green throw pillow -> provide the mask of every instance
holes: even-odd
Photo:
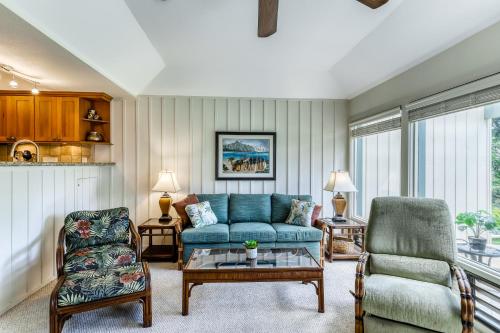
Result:
[[[216,224],[218,221],[216,216],[211,208],[209,201],[205,201],[199,203],[188,205],[185,208],[186,212],[189,217],[194,228],[198,228],[209,225]]]
[[[290,212],[285,222],[285,223],[289,224],[302,226],[307,227],[311,227],[311,220],[315,205],[315,203],[310,201],[301,201],[296,199],[292,199],[292,203]]]

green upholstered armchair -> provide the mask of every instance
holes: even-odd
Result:
[[[375,198],[372,202],[366,237],[366,252],[360,258],[357,266],[355,288],[355,300],[356,332],[376,333],[383,332],[415,333],[420,332],[468,332],[473,333],[474,306],[470,286],[466,276],[461,268],[455,265],[456,255],[455,230],[447,205],[444,200],[396,197]]]

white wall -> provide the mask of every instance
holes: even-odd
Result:
[[[476,34],[428,60],[350,100],[349,105],[350,119],[355,120],[406,104],[410,102],[492,74],[500,72],[500,43],[497,42],[500,35],[500,22]]]
[[[124,204],[130,208],[132,217],[139,223],[150,217],[160,216],[158,199],[161,194],[150,192],[160,169],[175,170],[182,189],[173,199],[180,199],[188,193],[269,193],[312,194],[315,201],[324,204],[324,215],[330,216],[332,212],[330,200],[331,194],[321,191],[330,172],[335,169],[345,169],[347,158],[347,113],[345,100],[301,100],[230,98],[215,97],[140,96],[136,104],[130,100],[113,100],[113,139],[112,156],[117,165],[114,172],[112,190],[123,194]],[[215,181],[215,131],[277,131],[277,181]]]
[[[29,295],[56,278],[55,261],[55,252],[58,233],[64,222],[64,217],[72,211],[84,209],[109,209],[112,196],[110,192],[111,167],[107,166],[72,166],[40,167],[0,167],[0,245],[0,314],[21,301]]]

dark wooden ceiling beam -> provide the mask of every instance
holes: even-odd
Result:
[[[356,0],[363,4],[373,9],[376,9],[387,3],[390,0]]]
[[[277,30],[278,5],[279,0],[259,0],[259,7],[258,30],[258,37],[267,37],[273,35]]]

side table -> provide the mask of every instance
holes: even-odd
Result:
[[[142,251],[142,259],[149,261],[166,261],[177,262],[178,255],[177,234],[175,226],[179,219],[173,218],[171,222],[165,223],[159,222],[159,218],[152,218],[138,226],[138,231],[141,237],[141,242],[145,245],[144,238],[147,238],[147,248]],[[153,244],[153,237],[172,237],[172,245],[157,245]]]
[[[348,219],[344,222],[332,221],[332,218],[322,218],[320,221],[327,225],[327,229],[328,239],[325,251],[326,257],[331,263],[334,259],[339,260],[347,260],[358,259],[361,253],[365,251],[365,241],[366,223]],[[352,239],[354,242],[354,251],[346,254],[333,252],[333,242],[336,237],[335,230],[340,230],[342,237],[346,237]]]

